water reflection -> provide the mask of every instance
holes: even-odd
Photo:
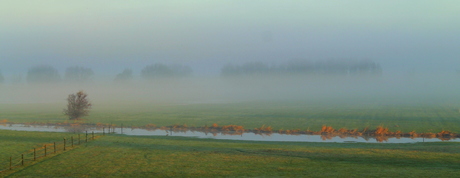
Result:
[[[234,131],[219,131],[217,130],[201,131],[185,129],[176,129],[165,127],[155,128],[137,128],[105,127],[100,126],[76,124],[60,125],[35,125],[13,124],[0,124],[0,129],[7,130],[29,131],[52,132],[68,132],[81,133],[87,131],[97,133],[106,133],[111,132],[119,134],[138,136],[178,136],[204,138],[234,140],[261,141],[277,141],[300,142],[326,142],[349,143],[404,143],[427,142],[447,141],[458,142],[460,141],[458,138],[450,138],[447,140],[441,138],[399,137],[377,136],[358,136],[336,135],[326,134],[320,135],[298,134],[261,133]]]

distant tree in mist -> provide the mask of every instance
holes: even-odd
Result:
[[[222,67],[221,74],[223,76],[230,76],[245,75],[262,74],[266,74],[270,72],[270,67],[267,65],[261,62],[251,62],[240,65],[238,65],[228,64]]]
[[[80,91],[75,94],[70,94],[67,99],[68,104],[67,105],[67,109],[63,109],[64,114],[68,116],[70,120],[79,120],[83,117],[88,115],[92,105],[87,98],[88,95],[84,92]]]
[[[126,70],[122,70],[124,71],[116,75],[115,80],[117,82],[124,82],[129,81],[133,79],[132,70],[130,69],[124,69]]]
[[[22,75],[18,74],[11,77],[11,83],[14,84],[20,84],[22,81]]]
[[[60,81],[61,79],[57,70],[51,66],[47,66],[46,65],[42,66],[37,66],[33,67],[28,70],[26,79],[28,83],[34,84],[43,83],[56,83]]]
[[[78,66],[73,66],[75,67],[68,67],[65,72],[65,76],[64,77],[66,81],[71,82],[87,82],[91,81],[93,76],[94,76],[94,73],[92,69]]]
[[[172,70],[167,66],[163,64],[158,63],[156,64],[147,66],[142,69],[141,74],[142,78],[147,79],[151,79],[159,77],[171,77],[174,75]]]
[[[171,65],[169,66],[164,64],[158,63],[157,63],[153,65],[149,65],[143,68],[141,72],[141,77],[145,79],[164,78],[181,77],[185,77],[191,75],[192,71],[192,70],[189,66],[179,65]]]
[[[170,68],[173,72],[175,77],[186,77],[191,75],[193,71],[191,68],[191,67],[184,65],[174,64],[176,65],[171,65],[169,66]]]
[[[348,73],[353,74],[372,74],[370,75],[377,74],[381,74],[382,70],[380,65],[377,63],[370,61],[362,61],[364,62],[357,63],[348,67]]]
[[[279,65],[275,65],[269,66],[265,64],[260,62],[256,62],[246,63],[239,65],[228,64],[222,67],[221,72],[221,76],[227,77],[228,76],[235,76],[260,75],[270,75],[275,74],[279,75],[294,74],[305,74],[328,75],[377,75],[381,74],[381,69],[380,65],[374,62],[370,61],[360,61],[356,62],[352,61],[319,61],[317,62],[292,62]]]
[[[0,69],[0,84],[3,83],[5,79],[4,78]]]

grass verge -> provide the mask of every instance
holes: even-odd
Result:
[[[162,105],[145,103],[95,103],[90,115],[85,122],[122,125],[126,127],[153,124],[160,126],[180,125],[197,126],[211,125],[215,123],[219,125],[239,125],[247,129],[259,128],[264,125],[271,126],[273,130],[291,130],[295,129],[316,131],[320,131],[323,125],[330,126],[337,129],[341,128],[362,130],[367,127],[372,128],[383,126],[393,132],[399,130],[405,133],[413,131],[420,133],[438,133],[445,130],[460,134],[460,115],[458,107],[450,105],[383,105],[376,104],[358,105],[344,103],[336,104],[328,104],[288,101],[284,102],[256,102],[213,104]],[[0,119],[18,123],[30,122],[55,123],[68,121],[62,113],[62,108],[66,105],[52,104],[27,104],[7,105],[0,106]]]
[[[369,176],[376,177],[451,177],[460,174],[460,143],[441,143],[390,144],[340,143],[310,143],[288,142],[259,142],[204,139],[177,137],[138,137],[118,135],[110,135],[101,138],[78,149],[40,162],[8,176],[11,177],[103,177],[107,176],[122,177],[206,177],[225,176],[234,177],[247,176],[251,177],[255,176],[324,177],[336,176],[343,177]]]

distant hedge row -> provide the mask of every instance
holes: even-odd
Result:
[[[316,62],[292,62],[279,65],[272,65],[270,66],[264,63],[260,62],[255,62],[247,63],[239,65],[228,64],[223,67],[221,71],[221,76],[235,76],[248,75],[285,74],[314,74],[347,75],[377,75],[381,74],[382,70],[379,64],[372,61],[320,61]]]

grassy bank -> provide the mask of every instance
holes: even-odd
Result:
[[[66,133],[40,132],[28,132],[16,131],[0,130],[0,170],[6,169],[9,165],[9,159],[12,155],[15,160],[20,158],[21,154],[34,148],[40,147],[44,144],[52,143],[56,141],[60,141],[64,138],[69,138],[70,136],[76,134]]]
[[[306,143],[284,142],[259,142],[237,141],[172,137],[136,137],[116,135],[109,135],[83,146],[25,168],[18,170],[9,176],[14,177],[100,177],[108,176],[137,177],[168,177],[175,176],[190,177],[243,176],[263,176],[328,177],[332,176],[347,177],[365,176],[384,177],[451,177],[460,174],[460,144],[454,143],[384,144],[338,143]]]
[[[272,126],[274,130],[283,129],[295,129],[319,131],[324,124],[337,129],[342,128],[352,129],[375,128],[379,126],[387,127],[392,131],[400,130],[404,132],[414,131],[419,132],[432,132],[436,133],[445,130],[460,132],[460,115],[458,107],[450,105],[381,105],[377,104],[359,105],[353,105],[345,103],[333,104],[298,102],[247,102],[245,103],[208,104],[181,104],[117,103],[95,103],[92,112],[85,122],[100,123],[112,123],[118,125],[123,124],[127,126],[142,126],[148,124],[155,124],[159,126],[166,126],[175,124],[193,126],[211,125],[215,122],[219,125],[241,125],[249,129],[257,128],[263,125]],[[19,104],[15,105],[1,105],[0,110],[0,120],[6,119],[13,122],[64,122],[68,119],[62,114],[63,104]]]

